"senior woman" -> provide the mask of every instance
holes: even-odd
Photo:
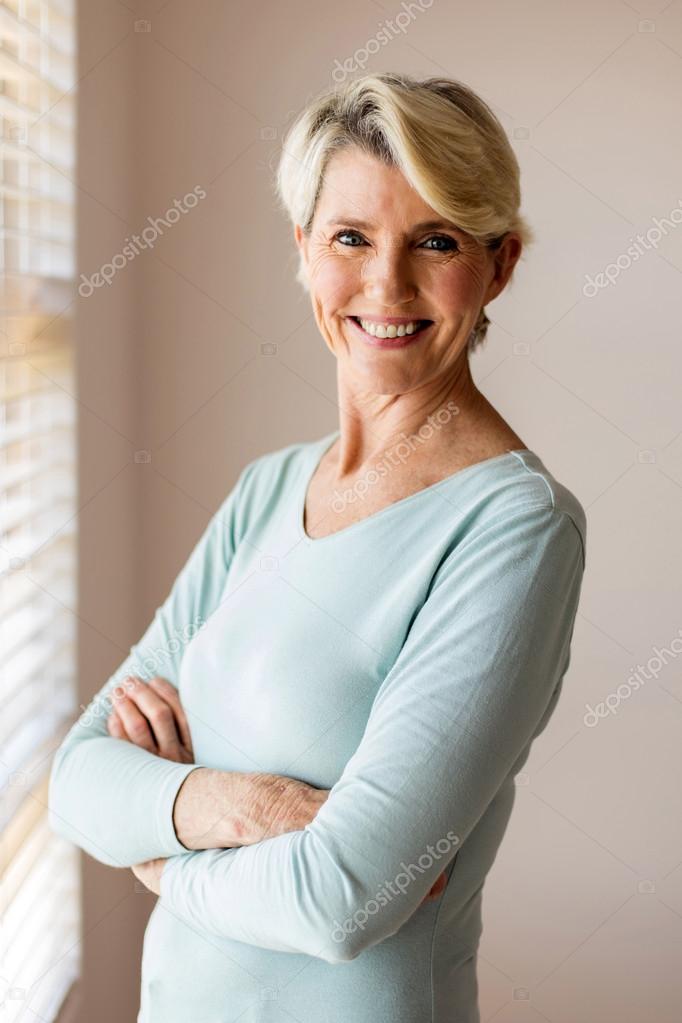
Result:
[[[482,887],[508,823],[514,799],[514,779],[555,708],[566,670],[584,568],[584,509],[475,387],[468,356],[486,333],[485,306],[504,289],[531,233],[520,215],[519,167],[501,125],[485,103],[460,82],[385,73],[363,77],[320,96],[297,117],[284,144],[278,175],[279,194],[294,226],[302,282],[309,291],[317,327],[337,362],[339,428],[321,438],[288,445],[249,462],[210,523],[146,632],[67,736],[54,759],[50,790],[51,825],[103,863],[130,868],[158,899],[145,932],[139,1023],[474,1023],[479,1020],[476,962],[480,936]]]

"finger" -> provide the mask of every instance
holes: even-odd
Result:
[[[434,893],[439,896],[445,890],[447,883],[447,876],[444,871],[439,877],[436,882],[434,886]]]
[[[117,684],[110,693],[112,710],[107,721],[107,728],[110,733],[117,737],[127,741],[132,741],[131,737],[126,733],[125,726],[121,717],[117,712],[117,707],[128,694],[132,686],[138,681],[135,676],[127,676],[122,682]]]
[[[126,677],[123,681],[117,684],[112,690],[110,694],[112,706],[112,713],[115,713],[117,707],[121,700],[130,694],[131,690],[140,680],[135,676],[130,675]]]
[[[129,741],[152,753],[158,753],[155,739],[146,718],[130,697],[124,696],[117,701],[117,715],[121,720]]]
[[[445,888],[447,883],[447,878],[445,873],[442,873],[438,878],[430,890],[425,899],[434,899],[440,896]]]
[[[116,711],[113,711],[109,716],[107,720],[107,728],[110,736],[121,739],[127,740],[128,738],[123,725]]]
[[[171,707],[175,716],[179,735],[182,743],[190,750],[192,745],[191,733],[185,712],[180,699],[179,693],[176,687],[167,680],[159,676],[155,676],[150,679],[148,684],[164,698]]]
[[[177,688],[164,678],[156,676],[150,679],[148,684],[163,696],[170,705],[174,713],[181,743],[189,750],[192,751],[192,741],[190,729],[184,709],[181,702]]]
[[[160,755],[171,759],[178,759],[181,748],[180,738],[177,729],[173,710],[169,703],[146,683],[138,681],[131,688],[129,692],[129,698],[146,718]]]

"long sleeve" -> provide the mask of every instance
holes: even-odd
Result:
[[[585,563],[582,537],[570,516],[545,501],[495,512],[469,530],[440,563],[398,656],[377,692],[361,741],[315,819],[306,828],[246,847],[188,853],[168,858],[161,877],[161,903],[181,919],[208,933],[274,950],[308,954],[334,963],[347,961],[397,932],[418,909],[425,895],[470,834],[551,714],[567,667]]]
[[[104,864],[127,867],[146,860],[186,852],[175,833],[172,820],[173,804],[183,780],[198,765],[176,763],[152,754],[132,744],[109,736],[105,725],[112,707],[111,690],[131,673],[146,681],[159,674],[177,687],[181,661],[186,646],[218,605],[238,538],[239,524],[239,494],[254,462],[250,462],[242,472],[231,492],[214,515],[144,634],[69,731],[56,752],[51,769],[48,798],[48,816],[50,827]]]

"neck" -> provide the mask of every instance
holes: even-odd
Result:
[[[470,373],[468,358],[464,357],[453,369],[452,373],[418,389],[403,394],[385,395],[361,390],[339,375],[340,434],[334,459],[334,475],[340,479],[364,471],[394,447],[414,435],[418,436],[417,444],[435,457],[437,452],[466,447],[489,405],[474,383]]]

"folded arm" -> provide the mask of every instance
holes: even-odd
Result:
[[[303,829],[242,848],[194,852],[167,859],[160,880],[162,903],[181,918],[212,934],[275,950],[309,954],[333,963],[351,960],[364,950],[396,933],[418,908],[439,875],[469,835],[550,715],[566,668],[584,568],[582,539],[568,515],[546,506],[508,511],[472,530],[442,563],[397,659],[377,693],[361,743],[313,821]]]

